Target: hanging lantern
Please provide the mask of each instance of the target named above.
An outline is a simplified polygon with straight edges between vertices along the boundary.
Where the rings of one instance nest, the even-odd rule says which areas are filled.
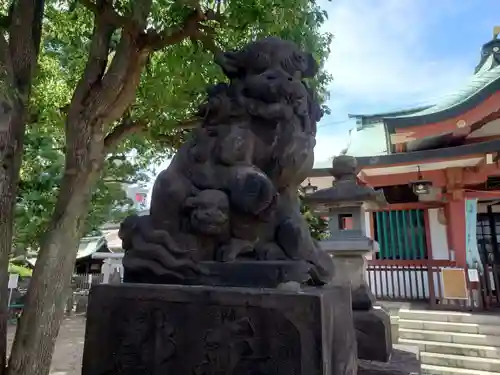
[[[417,175],[418,180],[414,181],[411,181],[409,184],[416,195],[425,195],[429,194],[432,186],[432,181],[426,180],[423,179],[420,169],[419,165],[418,168],[418,177]]]

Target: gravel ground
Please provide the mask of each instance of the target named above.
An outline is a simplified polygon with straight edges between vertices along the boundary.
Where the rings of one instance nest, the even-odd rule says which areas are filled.
[[[61,327],[53,359],[50,375],[81,375],[81,363],[83,350],[85,326],[85,318],[82,316],[73,316],[65,319]],[[395,345],[395,351],[392,357],[390,368],[404,369],[406,374],[410,373],[419,374],[419,368],[418,361],[415,361],[415,354],[411,348]],[[10,346],[14,334],[15,326],[12,326],[8,337]],[[386,375],[387,371],[386,365],[382,365],[382,373]],[[382,364],[375,364],[373,371]],[[374,373],[380,373],[376,370]],[[401,373],[396,371],[393,373]]]
[[[85,318],[81,316],[73,316],[65,319],[61,327],[52,363],[50,375],[81,375],[81,364],[83,348],[85,327]],[[8,337],[10,346],[15,330],[15,326],[12,326]]]

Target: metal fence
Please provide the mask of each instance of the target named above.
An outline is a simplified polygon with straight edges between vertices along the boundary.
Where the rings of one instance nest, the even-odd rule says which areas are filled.
[[[432,283],[428,283],[431,278],[428,266],[417,264],[403,264],[399,265],[391,264],[386,265],[368,265],[366,278],[372,292],[376,298],[382,300],[405,301],[423,301],[428,300],[433,293],[432,288]]]
[[[481,297],[481,301],[485,310],[500,308],[500,265],[483,265],[484,272],[480,272],[479,279],[479,284],[477,287],[478,293],[479,291]]]
[[[462,269],[449,261],[423,260],[425,261],[403,261],[387,263],[380,261],[370,261],[371,264],[367,267],[366,278],[372,292],[378,300],[409,302],[427,302],[431,308],[442,309],[471,310],[488,310],[500,307],[500,266],[484,266],[479,273],[479,281],[472,282],[466,278],[467,291],[468,299],[455,299],[445,298],[443,291],[443,281],[442,274],[443,268]]]

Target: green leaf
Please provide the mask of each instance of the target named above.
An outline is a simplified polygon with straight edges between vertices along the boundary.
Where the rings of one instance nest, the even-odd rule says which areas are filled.
[[[315,240],[323,240],[327,238],[329,234],[328,229],[328,220],[316,215],[304,201],[302,192],[299,191],[300,206],[301,212],[303,216],[308,224],[311,235]]]
[[[56,201],[64,168],[65,132],[66,111],[87,62],[90,40],[94,26],[94,16],[76,0],[47,0],[43,28],[43,36],[38,69],[32,91],[30,117],[24,146],[25,150],[21,171],[16,211],[14,242],[16,249],[36,249],[38,241],[45,231]],[[95,233],[105,221],[118,221],[130,212],[131,203],[126,197],[120,181],[142,184],[149,179],[155,166],[171,156],[188,132],[178,128],[179,121],[189,120],[205,97],[205,90],[208,85],[224,79],[219,67],[214,64],[212,54],[188,39],[152,54],[142,76],[135,100],[126,113],[132,120],[147,124],[147,131],[129,136],[118,145],[113,155],[108,155],[102,177],[94,188],[86,226],[87,233]],[[221,2],[222,21],[207,23],[215,29],[217,42],[222,49],[235,49],[256,38],[274,35],[294,41],[313,54],[321,66],[328,56],[331,35],[319,32],[327,14],[311,0],[226,0]],[[154,0],[148,26],[159,30],[180,25],[190,10],[189,1]],[[326,87],[331,77],[322,69],[311,85],[319,91],[321,99],[327,99]],[[321,236],[325,224],[305,212],[315,237]],[[114,1],[117,13],[126,14],[130,1]],[[203,10],[217,10],[218,0],[203,0]],[[109,54],[109,61],[120,38],[120,30],[116,30]]]

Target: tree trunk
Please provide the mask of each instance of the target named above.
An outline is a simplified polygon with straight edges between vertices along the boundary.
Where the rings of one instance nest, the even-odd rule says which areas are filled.
[[[0,374],[3,374],[6,364],[6,348],[7,342],[6,337],[7,331],[8,309],[8,299],[9,297],[7,285],[8,281],[8,273],[7,271],[11,252],[13,223],[19,173],[22,159],[22,154],[25,125],[24,117],[24,107],[20,105],[13,106],[4,100],[0,100],[0,108],[3,108],[3,113],[0,114],[0,186],[0,318]],[[5,113],[7,107],[10,107],[10,113]]]
[[[17,329],[8,368],[7,375],[45,375],[49,373],[55,343],[64,314],[65,301],[75,262],[75,251],[78,247],[84,224],[93,187],[97,181],[104,161],[103,139],[102,134],[97,134],[98,127],[94,127],[82,121],[71,126],[72,131],[68,132],[65,172],[61,185],[59,195],[49,229],[41,244],[37,261],[25,302],[25,308]]]
[[[9,22],[0,34],[0,375],[6,374],[6,345],[8,310],[8,265],[12,247],[12,235],[14,215],[18,183],[23,151],[23,145],[34,67],[37,61],[41,37],[41,26],[45,4],[43,0],[19,0],[11,4],[7,18]]]
[[[41,244],[37,261],[25,302],[25,307],[17,329],[6,375],[45,375],[49,373],[53,351],[64,312],[66,292],[74,267],[76,251],[81,238],[92,190],[99,177],[107,152],[130,130],[125,126],[119,126],[109,129],[119,119],[134,100],[143,69],[152,50],[149,39],[145,42],[142,30],[146,29],[148,15],[152,5],[152,0],[135,0],[131,2],[130,20],[121,16],[112,8],[113,1],[101,1],[99,7],[90,7],[95,17],[93,34],[86,68],[75,90],[69,109],[66,124],[66,160],[65,171],[49,230]],[[179,42],[189,36],[183,24],[173,38],[164,38],[159,33],[162,46]],[[121,31],[120,42],[108,67],[109,49],[113,32],[120,27]],[[203,20],[196,18],[191,23]]]

